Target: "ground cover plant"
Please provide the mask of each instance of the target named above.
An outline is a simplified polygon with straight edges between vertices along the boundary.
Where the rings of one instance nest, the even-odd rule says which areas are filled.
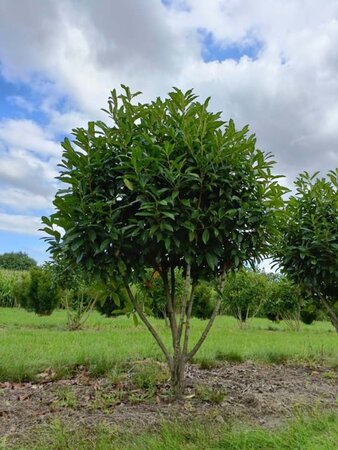
[[[87,129],[79,128],[73,130],[74,140],[65,139],[59,180],[64,184],[54,199],[55,213],[43,220],[53,256],[64,260],[73,266],[81,266],[85,272],[105,280],[113,280],[119,282],[128,295],[132,308],[146,326],[161,350],[170,369],[172,386],[178,397],[184,392],[184,371],[186,363],[194,358],[207,336],[219,311],[226,273],[265,256],[274,238],[278,212],[283,204],[281,196],[286,190],[278,184],[278,177],[271,172],[274,164],[270,156],[257,149],[255,136],[248,134],[248,127],[238,130],[232,120],[226,123],[222,121],[220,112],[213,113],[208,110],[209,98],[201,104],[191,90],[185,92],[175,89],[163,100],[159,98],[148,104],[135,101],[139,93],[133,94],[128,87],[122,86],[124,92],[119,96],[113,90],[108,105],[109,123],[90,122]],[[159,274],[163,282],[163,296],[171,333],[171,345],[165,342],[147,316],[142,297],[132,288],[140,281],[146,282],[148,269]],[[211,317],[193,347],[189,345],[194,291],[199,282],[211,278],[216,280],[218,294]],[[177,299],[175,273],[178,268],[183,272],[185,283],[182,296]],[[56,226],[65,232],[61,235]]]

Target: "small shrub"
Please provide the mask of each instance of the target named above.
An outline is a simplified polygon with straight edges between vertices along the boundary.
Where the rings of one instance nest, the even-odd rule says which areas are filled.
[[[40,268],[32,268],[27,275],[18,282],[14,288],[14,293],[20,305],[29,311],[33,311],[37,314],[42,315],[50,315],[59,303],[60,297],[60,291],[58,287],[54,282],[51,272],[46,269]]]
[[[214,309],[215,305],[215,300],[216,292],[209,283],[205,282],[201,282],[195,289],[193,306],[192,309],[192,316],[202,319],[206,319],[210,318]]]

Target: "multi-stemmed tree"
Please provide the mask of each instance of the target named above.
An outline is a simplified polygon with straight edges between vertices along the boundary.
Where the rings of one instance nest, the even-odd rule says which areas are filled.
[[[178,396],[184,388],[184,370],[186,362],[192,359],[203,343],[218,313],[226,273],[266,254],[275,233],[276,215],[282,205],[281,195],[284,191],[271,171],[273,165],[270,156],[257,149],[255,137],[248,134],[248,126],[237,131],[232,120],[225,124],[221,119],[221,113],[208,112],[209,99],[201,104],[191,90],[184,93],[175,88],[165,100],[158,98],[150,103],[137,103],[129,88],[123,86],[124,92],[120,97],[113,91],[109,99],[107,112],[110,120],[108,124],[99,121],[89,123],[87,129],[79,128],[73,130],[75,139],[72,143],[66,138],[62,144],[64,149],[59,180],[66,186],[59,190],[54,200],[55,212],[50,218],[44,217],[45,231],[49,234],[50,250],[54,255],[61,254],[71,265],[78,265],[96,276],[118,280],[127,293],[133,307],[162,350],[170,369],[173,388]],[[170,325],[172,341],[171,346],[166,346],[153,323],[147,316],[141,297],[135,288],[135,284],[148,277],[150,268],[162,277],[166,312]],[[194,345],[189,345],[190,322],[195,289],[199,281],[216,277],[218,281],[218,300],[203,333]],[[175,269],[182,269],[185,280],[183,292],[179,299],[175,294]],[[64,234],[60,234],[56,227],[63,228]]]

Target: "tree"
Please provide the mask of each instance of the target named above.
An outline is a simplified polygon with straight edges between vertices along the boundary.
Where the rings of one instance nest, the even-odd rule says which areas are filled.
[[[257,149],[255,137],[248,134],[248,126],[238,131],[232,120],[225,124],[221,119],[221,113],[208,112],[209,98],[201,104],[191,90],[184,93],[175,88],[165,100],[158,98],[149,104],[136,103],[130,89],[123,86],[124,92],[120,97],[112,90],[107,113],[112,123],[90,122],[87,129],[79,128],[72,130],[76,140],[72,143],[66,138],[62,143],[64,149],[59,180],[69,186],[57,193],[54,202],[55,212],[50,218],[44,217],[45,232],[49,234],[50,251],[55,255],[62,253],[71,265],[79,265],[96,276],[118,280],[127,293],[133,308],[161,348],[170,369],[173,389],[178,396],[182,393],[184,385],[184,370],[186,362],[192,359],[203,343],[214,321],[219,309],[225,274],[266,253],[275,233],[275,215],[283,203],[280,197],[284,191],[271,171],[273,164],[270,156]],[[148,279],[149,269],[158,272],[163,282],[164,296],[171,333],[172,348],[167,347],[146,313],[141,296],[135,285]],[[189,348],[190,322],[195,288],[200,280],[216,278],[218,282],[218,298],[213,312],[200,338]],[[175,269],[181,269],[185,280],[181,299],[176,297]],[[62,237],[55,226],[61,227],[64,231]]]
[[[254,318],[262,309],[265,303],[268,299],[269,289],[269,281],[266,274],[246,269],[241,270],[236,272],[227,277],[224,292],[224,306],[238,321],[240,328],[243,328],[250,318]]]
[[[264,311],[266,316],[271,320],[283,320],[288,328],[296,331],[300,330],[301,313],[306,300],[303,293],[301,291],[300,287],[281,274],[269,274],[268,278],[269,282],[267,299],[264,305]]]
[[[326,178],[317,178],[318,172],[311,176],[306,172],[300,174],[295,183],[296,193],[289,200],[284,211],[284,219],[281,223],[280,238],[275,249],[275,261],[281,268],[295,283],[300,285],[305,293],[320,302],[326,310],[332,323],[338,332],[338,318],[334,308],[338,298],[338,169],[328,173]]]
[[[0,255],[0,268],[14,270],[28,270],[32,267],[35,267],[37,264],[35,260],[29,257],[26,253],[20,252],[11,252],[9,253],[5,253]]]
[[[103,302],[107,296],[107,287],[101,282],[91,280],[81,268],[77,267],[70,270],[66,263],[59,259],[47,265],[52,277],[52,281],[55,286],[59,286],[60,296],[60,305],[66,310],[67,316],[67,323],[68,329],[73,331],[81,329],[90,316],[94,308],[99,302]]]

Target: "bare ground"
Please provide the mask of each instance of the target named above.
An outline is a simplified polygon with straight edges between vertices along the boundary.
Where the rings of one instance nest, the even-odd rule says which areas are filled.
[[[153,391],[135,388],[127,374],[122,381],[113,383],[107,378],[90,378],[85,369],[81,367],[74,378],[50,381],[54,373],[48,370],[41,375],[40,383],[0,383],[0,437],[10,443],[18,442],[38,427],[58,419],[70,426],[82,426],[89,429],[102,423],[139,432],[155,428],[163,419],[175,420],[184,419],[214,420],[221,423],[236,419],[268,427],[273,427],[300,410],[338,411],[338,372],[321,366],[314,367],[279,365],[259,365],[252,362],[237,364],[229,364],[208,370],[203,370],[197,365],[189,365],[186,374],[187,388],[184,398],[178,402],[171,398],[169,386],[166,382],[157,384]]]

